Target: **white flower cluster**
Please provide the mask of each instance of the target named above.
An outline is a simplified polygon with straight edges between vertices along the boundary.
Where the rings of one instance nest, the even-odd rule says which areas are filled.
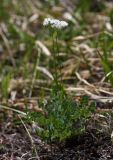
[[[43,26],[49,26],[49,25],[53,28],[61,29],[67,27],[68,25],[68,23],[64,21],[61,21],[57,19],[45,18],[43,22]]]

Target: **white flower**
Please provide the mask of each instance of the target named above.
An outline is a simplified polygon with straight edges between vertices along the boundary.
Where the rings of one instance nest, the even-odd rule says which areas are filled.
[[[68,25],[68,23],[64,21],[59,22],[61,23],[62,28],[69,26]]]
[[[48,26],[50,24],[51,20],[51,18],[45,18],[43,22],[43,26]]]
[[[64,21],[61,21],[57,19],[45,18],[43,22],[44,27],[45,26],[48,26],[49,25],[53,28],[61,29],[67,27],[68,25],[68,23]]]

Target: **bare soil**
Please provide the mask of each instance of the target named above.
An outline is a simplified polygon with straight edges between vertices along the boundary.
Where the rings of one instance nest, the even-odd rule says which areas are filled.
[[[30,139],[28,135],[24,129],[22,125],[16,125],[8,119],[7,118],[6,122],[0,124],[0,160],[28,160],[32,159],[49,160],[113,160],[113,147],[110,136],[105,134],[106,133],[100,133],[94,130],[86,131],[86,133],[78,137],[75,137],[67,140],[65,143],[56,145],[56,144],[52,145],[48,145],[41,142],[41,141],[36,134],[32,134],[32,138],[34,142],[35,148],[37,152],[38,156],[37,157],[34,151],[34,148],[31,143]]]

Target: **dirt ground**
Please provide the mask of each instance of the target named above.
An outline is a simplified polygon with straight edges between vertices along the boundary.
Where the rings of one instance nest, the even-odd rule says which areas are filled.
[[[75,137],[66,141],[65,143],[56,145],[49,145],[45,144],[40,140],[36,134],[31,134],[32,138],[34,144],[32,145],[29,137],[22,125],[13,125],[13,123],[8,120],[6,121],[8,122],[1,123],[0,126],[0,160],[29,160],[33,159],[44,160],[113,160],[113,147],[110,136],[103,133],[100,133],[94,130],[87,131],[86,133],[78,137]],[[36,149],[37,155],[37,157],[35,153],[34,148]]]

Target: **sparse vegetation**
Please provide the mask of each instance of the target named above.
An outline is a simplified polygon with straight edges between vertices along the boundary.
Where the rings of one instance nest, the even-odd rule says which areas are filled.
[[[65,149],[66,145],[74,147],[74,154],[70,155],[67,159],[82,159],[82,155],[81,140],[82,140],[87,151],[88,145],[86,141],[89,135],[88,143],[92,143],[89,139],[95,138],[98,147],[98,139],[100,139],[104,142],[102,136],[108,138],[108,142],[105,138],[105,143],[112,149],[111,135],[113,126],[112,125],[113,117],[112,119],[113,85],[113,67],[112,63],[113,59],[113,26],[112,28],[113,20],[113,2],[109,1],[71,0],[73,1],[65,0],[62,1],[58,0],[1,0],[0,9],[0,74],[0,155],[0,159],[31,159],[34,155],[36,159],[56,159],[60,156],[62,160],[65,159],[61,154],[58,148],[62,149],[62,154],[66,154]],[[104,145],[100,148],[94,146],[97,154],[93,155],[95,150],[90,147],[89,152],[83,159],[105,159],[108,155],[112,160],[112,155],[110,150],[108,151]],[[30,141],[28,143],[25,137],[24,140],[27,145],[26,149],[22,145],[23,138],[27,135]],[[8,139],[9,145],[12,150],[7,149],[6,139]],[[9,136],[17,135],[14,143],[14,139]],[[76,144],[73,143],[74,139],[76,139]],[[53,153],[48,157],[46,154]],[[17,147],[17,151],[14,149]],[[44,19],[48,17],[49,19]],[[16,147],[11,147],[17,145]]]

